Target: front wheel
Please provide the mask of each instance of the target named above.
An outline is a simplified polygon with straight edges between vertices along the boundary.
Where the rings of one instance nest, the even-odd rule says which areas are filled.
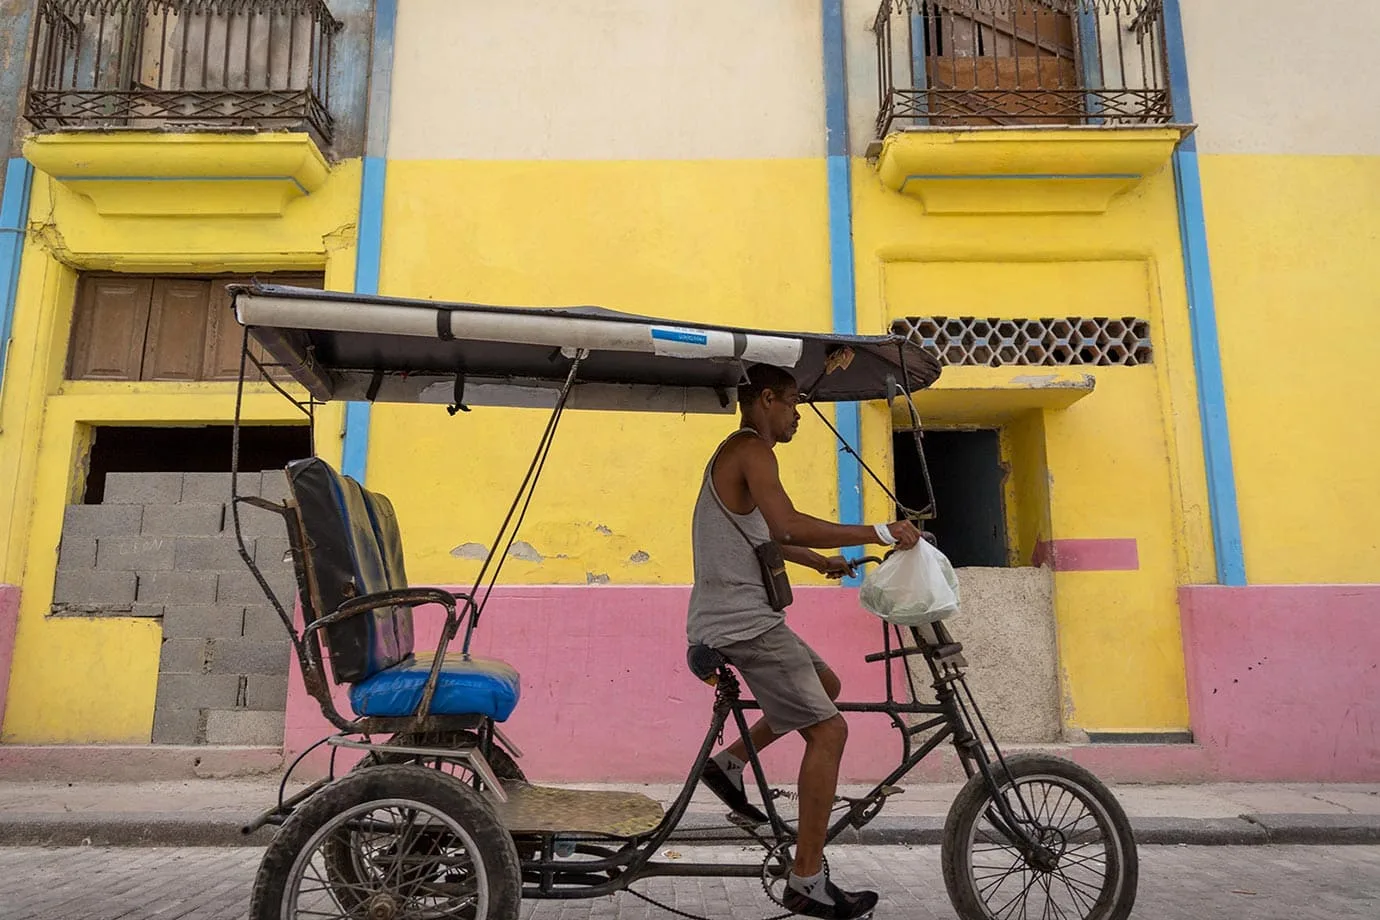
[[[991,771],[1016,823],[1014,827],[999,811],[991,786],[980,773],[972,777],[957,796],[946,818],[941,854],[945,883],[956,912],[965,920],[1009,920],[1032,917],[1055,917],[1067,920],[1124,920],[1132,913],[1138,882],[1138,857],[1129,821],[1115,797],[1094,775],[1078,765],[1059,758],[1035,754],[1019,754],[1006,758],[1006,771],[994,762]],[[1018,827],[1038,846],[1021,843]]]

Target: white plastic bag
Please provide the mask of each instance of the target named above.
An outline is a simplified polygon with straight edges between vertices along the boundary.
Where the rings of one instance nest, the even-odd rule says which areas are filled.
[[[860,591],[860,603],[864,608],[892,624],[903,626],[919,626],[950,618],[959,611],[959,587],[953,567],[945,555],[923,539],[913,549],[896,552],[865,575]]]

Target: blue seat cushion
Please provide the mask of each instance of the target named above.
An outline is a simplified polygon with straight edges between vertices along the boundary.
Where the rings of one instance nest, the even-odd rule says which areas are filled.
[[[500,721],[506,720],[515,708],[520,696],[520,678],[516,669],[502,661],[476,658],[460,653],[450,653],[444,658],[430,712],[434,715],[481,715]],[[348,695],[357,716],[390,717],[406,717],[414,714],[421,700],[434,655],[412,656],[352,686]]]

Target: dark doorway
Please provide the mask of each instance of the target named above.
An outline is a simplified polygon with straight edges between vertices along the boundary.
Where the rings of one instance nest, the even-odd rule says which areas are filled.
[[[922,438],[938,513],[937,518],[926,523],[926,529],[935,535],[938,545],[955,566],[1007,567],[1009,563],[1003,491],[1006,472],[1001,463],[998,431],[988,429],[968,431],[927,431]],[[898,500],[910,508],[922,508],[926,502],[922,472],[912,433],[900,430],[894,434],[895,481]]]
[[[225,425],[201,427],[134,427],[102,426],[94,429],[89,469],[83,501],[87,504],[99,504],[103,499],[106,475],[110,472],[229,472],[231,468],[232,427]],[[240,470],[247,472],[281,469],[291,460],[312,456],[310,428],[304,425],[241,427]]]

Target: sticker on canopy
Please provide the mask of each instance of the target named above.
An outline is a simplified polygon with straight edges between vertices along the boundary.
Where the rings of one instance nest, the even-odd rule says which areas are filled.
[[[826,360],[825,371],[826,375],[831,374],[839,370],[846,370],[852,363],[854,356],[853,348],[847,346],[843,346],[830,352]]]
[[[702,331],[660,327],[653,327],[650,331],[654,354],[661,356],[688,358],[695,357],[705,357],[711,355],[709,333]]]

